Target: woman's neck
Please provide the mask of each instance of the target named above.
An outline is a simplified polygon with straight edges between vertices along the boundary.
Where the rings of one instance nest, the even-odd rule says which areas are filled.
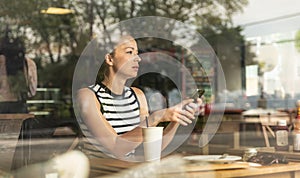
[[[105,78],[102,82],[107,88],[111,90],[111,92],[112,92],[116,94],[121,94],[123,93],[126,81],[120,80],[113,80]]]

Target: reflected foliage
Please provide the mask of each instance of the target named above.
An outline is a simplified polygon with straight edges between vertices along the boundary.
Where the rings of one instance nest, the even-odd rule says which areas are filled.
[[[295,41],[295,45],[298,51],[300,52],[300,30],[298,30],[297,34],[296,32]]]
[[[231,18],[233,14],[242,11],[242,8],[249,2],[246,0],[170,0],[165,1],[159,0],[142,0],[138,1],[132,0],[128,1],[110,0],[105,1],[91,0],[44,0],[40,1],[34,0],[0,0],[0,17],[1,28],[8,26],[16,36],[23,36],[26,40],[27,55],[34,59],[37,64],[39,72],[39,77],[40,85],[57,85],[57,87],[65,88],[65,84],[71,83],[74,67],[81,53],[88,42],[100,32],[105,31],[109,25],[124,20],[135,17],[148,16],[161,16],[175,19],[194,26],[212,45],[218,52],[228,56],[227,58],[232,58],[230,51],[241,45],[242,37],[239,29],[232,28]],[[60,7],[75,10],[72,14],[61,15],[45,14],[40,12],[49,7]],[[228,44],[225,39],[230,40],[234,38],[234,44],[231,40],[230,46],[226,46],[226,50],[220,49],[220,46],[224,47],[224,43]],[[239,60],[240,56],[234,56]],[[162,48],[158,44],[158,48]]]

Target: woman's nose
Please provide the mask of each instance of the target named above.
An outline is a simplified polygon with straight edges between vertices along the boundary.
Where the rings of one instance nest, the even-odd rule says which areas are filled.
[[[140,59],[139,55],[137,55],[134,57],[134,61],[139,62],[141,61],[141,57]]]

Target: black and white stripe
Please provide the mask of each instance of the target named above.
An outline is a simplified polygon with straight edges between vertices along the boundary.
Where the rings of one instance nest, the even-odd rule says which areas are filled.
[[[134,128],[139,125],[140,121],[139,103],[135,94],[133,90],[126,86],[122,95],[117,95],[113,93],[106,87],[102,84],[98,84],[91,87],[91,88],[95,93],[101,105],[101,111],[107,120],[118,134],[126,133]]]

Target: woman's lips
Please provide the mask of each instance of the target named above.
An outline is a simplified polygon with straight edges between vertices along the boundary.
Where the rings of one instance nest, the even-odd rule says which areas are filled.
[[[137,71],[139,68],[139,66],[133,66],[132,68]]]

